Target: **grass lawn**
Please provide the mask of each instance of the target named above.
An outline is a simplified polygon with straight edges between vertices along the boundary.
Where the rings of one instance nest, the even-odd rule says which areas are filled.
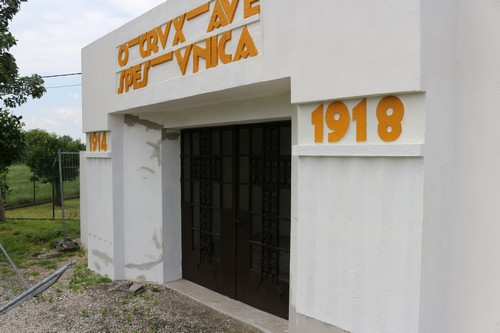
[[[50,261],[37,259],[37,256],[52,248],[52,243],[63,239],[63,227],[61,221],[42,221],[44,220],[32,221],[21,220],[11,221],[7,220],[7,222],[0,222],[0,242],[6,250],[16,265],[20,268],[25,268],[35,265],[51,269],[58,267],[57,263]],[[77,220],[67,220],[68,237],[80,236],[80,222]],[[13,273],[11,267],[5,264],[6,260],[2,252],[0,254],[1,269],[0,273]]]
[[[59,206],[56,211],[56,220],[22,220],[23,218],[36,219],[52,218],[52,204],[45,204],[10,210],[6,211],[7,222],[0,222],[0,241],[18,267],[23,268],[27,268],[34,265],[49,269],[55,269],[58,265],[58,259],[54,260],[38,260],[37,256],[51,249],[53,241],[58,241],[64,239],[63,225],[60,219],[61,215],[61,210]],[[79,199],[65,201],[67,236],[69,238],[75,237],[80,235],[79,208],[80,200]],[[0,277],[2,272],[8,274],[13,272],[11,267],[6,262],[3,253],[0,253]],[[20,220],[10,220],[17,217]]]
[[[26,204],[33,203],[35,197],[35,202],[44,202],[52,200],[52,187],[50,183],[45,184],[38,181],[33,186],[33,181],[31,181],[31,171],[25,164],[14,164],[9,168],[9,172],[7,175],[7,183],[9,187],[5,200],[6,207],[11,207]],[[65,197],[69,197],[79,195],[79,176],[74,180],[65,182],[64,187]]]
[[[8,210],[6,212],[6,218],[18,218],[25,219],[23,218],[34,219],[34,218],[45,219],[52,218],[52,203],[45,204],[35,205],[33,206]],[[65,200],[65,219],[80,219],[80,199],[74,199],[70,200]],[[62,219],[62,214],[61,207],[55,206],[55,219]]]
[[[7,222],[0,222],[0,242],[5,249],[12,260],[32,286],[47,277],[61,267],[74,260],[81,262],[85,259],[85,251],[81,249],[75,251],[63,253],[58,252],[54,249],[53,242],[64,240],[63,231],[63,227],[61,221],[51,221],[43,220],[31,221],[21,220],[11,221],[7,220]],[[0,303],[7,302],[17,295],[24,291],[24,286],[5,256],[0,250]],[[67,220],[67,232],[68,238],[79,236],[80,230],[80,224],[78,220]]]

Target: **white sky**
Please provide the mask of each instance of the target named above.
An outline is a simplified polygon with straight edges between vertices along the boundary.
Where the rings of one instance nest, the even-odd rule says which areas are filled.
[[[81,49],[95,40],[160,4],[166,0],[30,0],[22,4],[20,12],[15,16],[10,26],[10,30],[18,41],[17,45],[11,50],[16,58],[21,75],[30,75],[34,73],[42,75],[51,75],[81,72]],[[62,135],[69,135],[74,138],[84,139],[81,127],[81,76],[72,76],[63,78],[49,78],[44,80],[48,92],[39,100],[31,100],[21,107],[11,110],[18,115],[22,115],[26,130],[39,128]]]

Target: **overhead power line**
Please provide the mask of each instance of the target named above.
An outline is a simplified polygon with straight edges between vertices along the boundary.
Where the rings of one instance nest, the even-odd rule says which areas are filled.
[[[61,88],[74,87],[78,86],[82,86],[82,84],[75,84],[71,85],[64,85],[58,86],[44,87],[47,89]]]
[[[73,76],[80,75],[83,73],[79,72],[81,73],[69,73],[61,74],[49,75],[41,76],[41,78],[51,78],[58,77]]]

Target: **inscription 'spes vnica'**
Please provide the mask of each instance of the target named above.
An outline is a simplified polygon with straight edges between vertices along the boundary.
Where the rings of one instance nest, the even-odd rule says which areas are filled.
[[[244,21],[260,13],[260,0],[214,0],[206,3],[142,34],[119,46],[117,54],[117,61],[120,68],[118,94],[143,88],[148,85],[150,70],[156,66],[169,62],[177,63],[181,76],[186,75],[188,64],[192,64],[192,72],[197,73],[200,69],[200,59],[204,59],[205,69],[215,68],[221,64],[226,64],[259,55],[259,51],[255,43],[247,24],[241,25],[217,34],[217,30],[227,26],[233,24],[238,8],[242,8]],[[205,33],[211,34],[207,39],[182,46],[181,44],[188,42],[183,28],[193,19],[210,15]],[[140,58],[146,61],[133,65],[129,65],[130,53],[133,48],[138,48]],[[233,38],[238,41],[234,52],[228,51],[226,47]],[[168,49],[174,49],[168,52],[161,53]],[[192,36],[192,41],[198,36]],[[181,48],[174,48],[180,44]]]

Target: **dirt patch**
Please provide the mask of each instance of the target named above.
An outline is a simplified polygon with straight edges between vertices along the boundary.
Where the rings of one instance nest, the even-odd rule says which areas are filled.
[[[204,332],[227,332],[250,333],[259,331],[223,314],[209,308],[162,285],[150,284],[143,284],[146,291],[136,294],[114,290],[124,281],[118,281],[96,284],[84,290],[75,290],[70,287],[70,281],[73,275],[77,273],[77,269],[73,268],[66,272],[62,279],[43,294],[4,315],[0,315],[0,332],[53,332],[61,333],[68,332],[165,332],[185,333]],[[2,302],[15,295],[12,289],[15,277],[10,277],[8,281],[3,279],[0,283],[0,290]],[[34,277],[29,280],[41,280],[51,271],[45,271]],[[78,258],[80,265],[86,262],[86,258]],[[29,275],[28,270],[22,273]]]

